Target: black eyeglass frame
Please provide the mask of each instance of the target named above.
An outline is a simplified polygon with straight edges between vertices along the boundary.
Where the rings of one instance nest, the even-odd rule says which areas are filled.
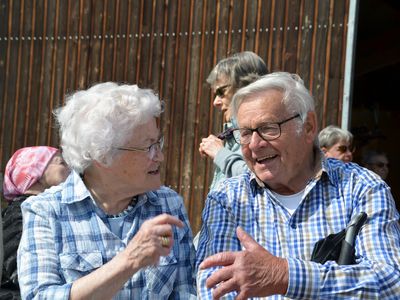
[[[227,88],[231,86],[231,84],[228,84],[221,86],[216,89],[214,93],[216,97],[217,96],[221,98],[223,98],[224,97],[227,90]]]
[[[356,151],[356,147],[353,145],[347,146],[345,145],[341,145],[336,147],[336,151],[341,152],[339,153],[343,154],[349,151],[349,152],[354,153]]]
[[[238,128],[233,131],[234,138],[236,142],[237,143],[241,145],[246,145],[250,143],[251,141],[251,137],[255,131],[263,140],[268,141],[270,141],[278,139],[281,135],[282,131],[281,129],[281,125],[290,121],[296,118],[301,118],[301,116],[298,112],[297,114],[291,117],[279,122],[265,123],[263,125],[253,129],[254,128]],[[261,134],[260,129],[266,127],[274,126],[277,125],[278,133],[277,135],[271,138],[266,138]],[[240,132],[244,130],[249,131],[251,132],[249,141],[246,143],[242,143],[240,139],[241,139],[241,135],[242,136]]]

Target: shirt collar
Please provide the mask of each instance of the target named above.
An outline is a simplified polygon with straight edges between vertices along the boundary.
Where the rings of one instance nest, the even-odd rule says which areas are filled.
[[[81,201],[91,197],[91,195],[84,183],[80,175],[76,171],[72,171],[64,183],[61,193],[62,193],[61,203],[72,203]],[[155,191],[150,191],[143,194],[139,195],[138,202],[144,202],[148,200],[154,205],[157,205],[158,201],[158,197]]]
[[[63,184],[61,201],[61,203],[72,203],[81,201],[89,197],[90,197],[90,193],[86,187],[81,177],[76,171],[72,170],[70,174],[66,180]]]

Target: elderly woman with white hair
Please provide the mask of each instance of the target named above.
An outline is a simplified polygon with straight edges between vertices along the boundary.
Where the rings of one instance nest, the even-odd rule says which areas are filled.
[[[24,230],[18,252],[18,270],[22,299],[186,299],[195,298],[194,263],[195,254],[192,242],[192,234],[182,199],[177,193],[161,185],[160,166],[164,158],[162,152],[163,138],[157,125],[157,119],[162,111],[161,102],[152,91],[139,88],[135,85],[120,85],[109,82],[95,85],[87,90],[79,91],[67,97],[65,106],[58,109],[55,114],[60,127],[62,154],[72,172],[63,184],[40,195],[30,198],[23,203]]]

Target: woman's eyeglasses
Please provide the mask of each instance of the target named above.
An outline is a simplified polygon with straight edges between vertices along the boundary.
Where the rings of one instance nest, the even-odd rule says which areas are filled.
[[[388,169],[390,165],[388,164],[390,163],[379,162],[375,162],[377,163],[371,163],[371,165],[373,165],[379,168],[382,168],[386,166]]]
[[[161,152],[163,148],[164,142],[164,138],[162,135],[159,140],[156,142],[147,147],[140,148],[138,147],[118,147],[115,149],[126,151],[130,151],[147,152],[148,154],[149,159],[153,160],[158,152],[160,151]]]
[[[234,128],[230,128],[226,130],[225,131],[218,134],[217,137],[218,138],[222,140],[229,139],[232,137],[233,137],[233,133],[235,129]]]
[[[231,86],[230,84],[226,84],[228,85],[224,85],[217,88],[214,93],[215,93],[215,96],[217,96],[221,98],[224,97],[227,90],[227,88]]]
[[[347,152],[347,151],[351,151],[349,152],[354,153],[356,149],[354,146],[351,146],[341,145],[336,148],[337,151],[343,154]]]

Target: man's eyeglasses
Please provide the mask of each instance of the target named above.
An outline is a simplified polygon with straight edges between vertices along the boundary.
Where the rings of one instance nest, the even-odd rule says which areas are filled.
[[[262,139],[266,141],[271,141],[276,139],[281,136],[281,125],[294,119],[300,117],[300,113],[293,116],[280,122],[263,124],[263,125],[254,129],[250,128],[241,128],[233,130],[233,134],[237,143],[242,145],[246,145],[250,143],[252,138],[253,132],[257,132]]]
[[[217,88],[214,93],[215,93],[215,96],[217,96],[221,98],[224,97],[227,90],[227,88],[231,86],[230,84],[226,84],[228,85],[224,85]]]
[[[352,146],[341,145],[336,148],[337,151],[343,154],[347,152],[347,151],[351,151],[349,152],[354,153],[356,149],[354,148],[356,147]]]
[[[159,140],[156,142],[147,147],[140,148],[136,147],[118,147],[115,149],[126,151],[130,151],[147,152],[148,154],[149,159],[153,160],[158,152],[161,151],[162,151],[164,144],[164,138],[162,135]]]

